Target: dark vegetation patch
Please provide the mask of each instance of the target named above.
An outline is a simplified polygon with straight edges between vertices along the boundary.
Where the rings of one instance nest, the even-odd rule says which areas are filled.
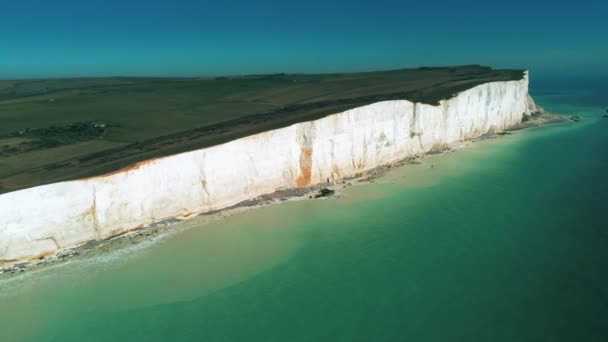
[[[105,122],[92,122],[80,122],[59,126],[54,125],[47,128],[39,128],[35,129],[25,128],[17,132],[13,132],[0,137],[0,156],[10,156],[23,153],[62,146],[90,140],[103,136],[109,128]],[[15,144],[8,144],[2,145],[2,140],[11,138],[21,138],[25,141]]]

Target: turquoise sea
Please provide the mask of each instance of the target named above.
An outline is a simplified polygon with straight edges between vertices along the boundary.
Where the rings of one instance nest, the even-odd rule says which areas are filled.
[[[608,102],[608,81],[552,80],[530,84],[536,100],[548,110],[582,116],[582,120],[527,129],[508,136],[478,142],[456,151],[423,159],[423,164],[397,167],[373,183],[346,188],[339,198],[287,202],[239,213],[231,213],[208,222],[201,218],[181,224],[192,228],[130,248],[21,275],[16,278],[0,280],[0,341],[468,341],[608,341],[608,119],[601,118]]]

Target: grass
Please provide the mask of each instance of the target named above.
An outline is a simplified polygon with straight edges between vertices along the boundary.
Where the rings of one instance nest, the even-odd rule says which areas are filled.
[[[60,163],[71,160],[80,156],[101,151],[118,147],[124,144],[99,140],[90,141],[30,152],[25,154],[0,158],[0,176],[3,186],[7,189],[24,188],[33,183],[44,183],[57,180],[77,178],[82,176],[81,170],[77,167],[53,169],[48,163],[44,165],[44,169],[40,168],[41,160],[51,160],[56,163]],[[45,170],[42,172],[29,172],[38,169]]]
[[[5,157],[24,154],[29,152],[48,149],[65,145],[69,145],[102,137],[105,133],[109,131],[109,127],[105,123],[91,122],[78,122],[69,124],[62,126],[51,126],[46,128],[24,129],[18,132],[13,132],[8,134],[4,137],[0,136],[0,156]]]
[[[522,70],[498,70],[477,66],[409,69],[364,73],[316,75],[294,75],[286,74],[207,78],[102,78],[0,81],[0,171],[0,193],[47,183],[110,172],[138,161],[218,144],[244,136],[302,121],[311,120],[352,108],[383,100],[403,99],[432,104],[481,83],[522,79]],[[30,146],[16,152],[2,154],[2,146]],[[85,125],[94,122],[107,123],[107,129],[99,131]],[[20,144],[6,143],[9,138],[25,138]],[[28,131],[24,136],[14,133]]]

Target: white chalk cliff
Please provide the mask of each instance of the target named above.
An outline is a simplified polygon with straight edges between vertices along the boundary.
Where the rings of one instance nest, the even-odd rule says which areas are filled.
[[[492,82],[480,85],[460,93],[436,106],[401,100],[380,102],[331,115],[315,121],[298,123],[291,126],[246,137],[216,146],[144,162],[114,173],[92,178],[51,184],[0,195],[0,264],[36,258],[63,249],[77,246],[91,240],[107,239],[167,218],[188,216],[197,213],[221,209],[278,189],[301,187],[354,175],[373,168],[495,131],[500,131],[521,122],[523,115],[536,111],[536,106],[528,94],[528,73],[519,81]]]

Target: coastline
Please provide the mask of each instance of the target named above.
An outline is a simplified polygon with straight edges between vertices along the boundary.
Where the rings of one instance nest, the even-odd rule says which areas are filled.
[[[384,101],[334,114],[322,119],[301,122],[293,125],[233,140],[227,143],[136,163],[124,169],[94,177],[49,184],[0,195],[0,265],[5,266],[44,259],[63,250],[115,237],[167,219],[189,217],[201,212],[220,210],[281,189],[301,188],[324,182],[337,181],[408,157],[443,151],[451,145],[477,138],[488,133],[504,131],[543,113],[528,93],[529,78],[527,71],[519,81],[485,83],[462,92],[436,106],[405,100]]]
[[[243,211],[287,201],[294,201],[310,199],[327,199],[333,196],[340,197],[342,190],[351,186],[358,184],[372,183],[392,168],[408,165],[417,165],[426,156],[453,151],[470,143],[511,134],[515,131],[537,126],[567,121],[576,121],[569,116],[539,112],[539,114],[530,116],[526,121],[500,132],[488,133],[473,139],[456,143],[443,149],[408,157],[399,161],[379,166],[370,170],[332,182],[324,182],[305,187],[278,190],[272,193],[259,196],[222,209],[197,213],[165,219],[103,240],[93,240],[76,247],[60,250],[53,254],[41,257],[35,260],[21,261],[5,267],[0,267],[0,279],[6,279],[30,271],[34,271],[54,265],[63,264],[79,258],[92,258],[163,237],[179,232],[190,227],[182,227],[176,224],[187,220],[199,218],[202,225]],[[328,189],[333,193],[323,195],[323,189]]]

